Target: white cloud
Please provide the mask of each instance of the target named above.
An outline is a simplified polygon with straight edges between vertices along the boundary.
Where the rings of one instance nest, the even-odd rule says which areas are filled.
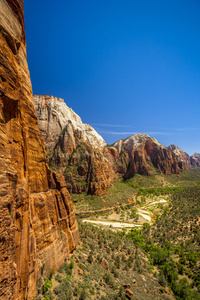
[[[145,133],[149,135],[169,135],[173,133],[161,132],[143,132],[145,131],[141,132],[119,132],[115,131],[103,130],[98,130],[98,133],[101,133],[115,135],[130,135],[142,133]]]

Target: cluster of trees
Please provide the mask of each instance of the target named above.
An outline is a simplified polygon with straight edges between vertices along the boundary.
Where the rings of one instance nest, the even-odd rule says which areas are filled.
[[[149,224],[144,224],[142,230],[131,230],[128,236],[137,246],[145,251],[149,256],[149,260],[151,264],[157,266],[159,270],[159,274],[155,274],[158,278],[160,284],[164,286],[167,285],[171,288],[177,299],[200,299],[200,272],[199,268],[200,258],[200,235],[199,226],[200,204],[200,187],[192,187],[190,188],[185,188],[175,192],[172,196],[171,206],[165,210],[162,216],[156,221],[155,225],[150,228]],[[181,274],[184,278],[179,279]],[[188,279],[193,282],[190,284]],[[175,256],[177,260],[173,260]]]

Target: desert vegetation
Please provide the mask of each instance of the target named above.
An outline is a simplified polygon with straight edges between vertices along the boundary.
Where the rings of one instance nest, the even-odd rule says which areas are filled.
[[[95,226],[91,224],[83,223],[81,218],[79,219],[80,241],[78,248],[59,270],[57,274],[47,274],[43,265],[42,275],[38,283],[37,300],[50,299],[55,299],[59,300],[70,299],[169,299],[185,300],[200,299],[200,236],[199,232],[200,212],[200,201],[199,170],[194,169],[180,175],[162,176],[162,180],[154,185],[154,178],[136,176],[132,179],[125,182],[121,179],[115,181],[113,185],[109,190],[107,195],[99,196],[94,196],[83,194],[73,196],[76,210],[90,212],[88,216],[91,220],[111,220],[113,216],[117,216],[122,222],[134,222],[141,226],[127,230],[123,228],[117,230],[111,226]],[[140,211],[144,214],[146,209],[154,215],[153,222],[141,218]],[[148,179],[144,185],[144,178]]]
[[[57,274],[47,274],[44,266],[43,273],[38,284],[36,300],[46,299],[44,300],[53,299],[63,300],[68,299],[99,299],[103,300],[112,299],[140,299],[169,299],[172,294],[166,286],[164,289],[153,274],[152,266],[149,263],[147,255],[144,252],[131,238],[122,232],[115,233],[109,230],[105,230],[97,228],[92,225],[82,223],[79,219],[80,239],[80,244],[78,248],[71,257],[59,270]]]

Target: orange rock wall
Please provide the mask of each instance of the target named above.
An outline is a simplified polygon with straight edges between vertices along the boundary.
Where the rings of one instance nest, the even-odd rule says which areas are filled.
[[[55,173],[51,173],[46,163],[44,145],[39,132],[32,99],[32,90],[26,56],[23,10],[23,0],[0,0],[0,299],[32,299],[35,295],[37,281],[40,275],[41,269],[44,262],[47,274],[52,269],[57,270],[64,262],[65,257],[75,248],[78,242],[78,229],[71,200],[64,179]]]

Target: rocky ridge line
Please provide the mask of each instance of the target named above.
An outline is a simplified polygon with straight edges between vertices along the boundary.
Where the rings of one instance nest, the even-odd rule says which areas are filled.
[[[124,140],[120,140],[114,143],[111,147],[107,147],[105,142],[101,136],[89,125],[83,124],[79,116],[70,108],[66,105],[62,99],[50,96],[34,96],[34,102],[40,130],[44,139],[47,150],[47,156],[49,165],[64,175],[67,183],[68,190],[73,193],[78,193],[85,192],[100,195],[105,193],[112,182],[114,176],[121,176],[126,179],[132,178],[135,174],[148,175],[153,175],[157,173],[163,173],[167,175],[174,173],[177,174],[181,171],[190,168],[185,157],[181,156],[160,144],[156,139],[144,134],[135,134]]]
[[[187,168],[198,167],[200,167],[200,155],[199,153],[195,153],[191,156],[190,156],[184,151],[180,148],[172,144],[168,146],[168,150],[169,150],[177,155],[180,161],[181,161],[185,164]]]
[[[186,169],[187,167],[186,163],[180,160],[178,156],[159,143],[156,139],[151,137],[146,134],[134,134],[126,139],[117,141],[113,145],[112,154],[110,149],[106,156],[112,165],[116,173],[122,174],[125,179],[128,179],[132,177],[136,174],[147,175],[153,175],[156,171],[168,175],[173,173],[178,174],[182,170]]]

